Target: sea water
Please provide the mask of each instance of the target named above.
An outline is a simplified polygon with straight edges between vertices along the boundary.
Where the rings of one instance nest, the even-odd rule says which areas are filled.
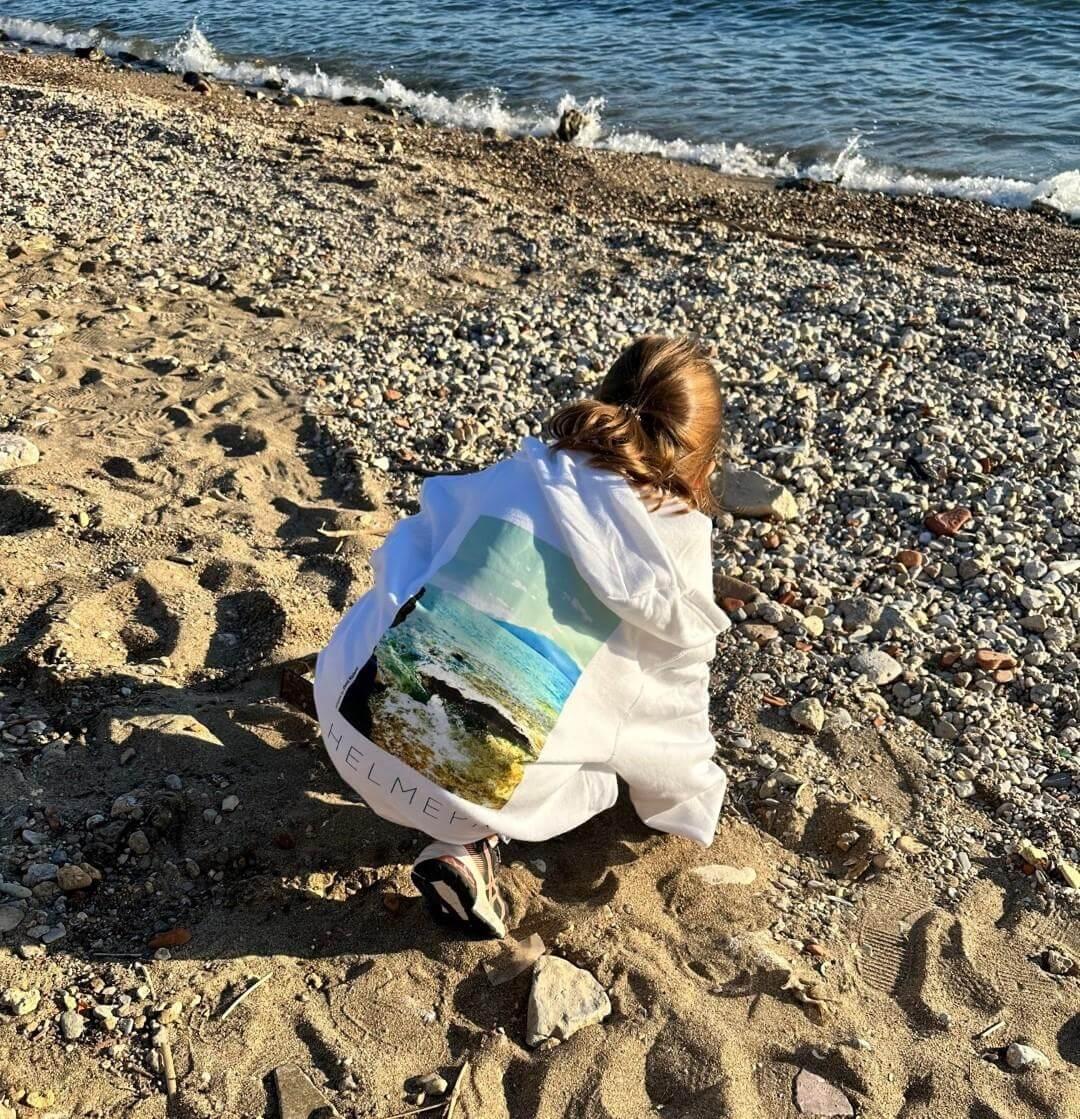
[[[504,0],[395,0],[219,0],[214,5],[169,0],[0,0],[0,29],[20,40],[70,47],[98,41],[106,51],[131,50],[179,70],[195,69],[249,83],[276,76],[297,92],[318,96],[375,95],[438,123],[473,128],[494,127],[515,135],[548,133],[570,104],[588,108],[594,122],[579,142],[700,162],[734,174],[827,178],[853,188],[939,193],[1022,207],[1039,198],[1080,217],[1080,5],[1074,0],[744,0],[660,0],[644,5],[611,0],[533,3]]]

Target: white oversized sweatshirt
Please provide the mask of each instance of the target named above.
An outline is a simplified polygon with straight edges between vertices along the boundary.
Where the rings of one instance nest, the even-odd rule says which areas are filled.
[[[716,638],[730,623],[713,600],[709,518],[670,501],[654,512],[621,476],[591,467],[582,455],[552,451],[538,440],[526,439],[517,454],[477,474],[431,478],[422,487],[420,513],[400,521],[372,559],[375,585],[343,618],[317,662],[314,694],[325,743],[341,776],[378,815],[445,841],[465,842],[491,832],[522,840],[541,840],[568,831],[614,803],[622,776],[639,816],[651,827],[708,844],[712,841],[726,786],[725,774],[712,760],[715,746],[709,730],[707,681]]]

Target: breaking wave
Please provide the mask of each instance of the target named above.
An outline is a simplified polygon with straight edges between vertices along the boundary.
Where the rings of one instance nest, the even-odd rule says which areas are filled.
[[[786,153],[771,154],[740,142],[699,142],[663,139],[638,131],[603,127],[603,98],[592,98],[580,104],[568,93],[550,110],[507,107],[497,90],[451,98],[438,93],[414,90],[393,77],[381,77],[370,83],[328,74],[317,65],[306,71],[272,63],[223,57],[195,22],[176,42],[164,46],[145,40],[116,38],[98,31],[71,30],[38,20],[0,16],[0,28],[12,39],[68,50],[95,45],[111,56],[125,50],[179,73],[194,70],[224,80],[253,86],[276,80],[291,92],[317,98],[368,97],[412,112],[429,123],[472,130],[493,129],[513,137],[550,135],[565,109],[580,107],[588,121],[574,143],[602,150],[647,154],[706,165],[724,174],[770,178],[802,177],[831,182],[847,189],[902,194],[925,194],[972,200],[1009,208],[1026,208],[1037,202],[1060,210],[1074,219],[1080,219],[1080,169],[1068,170],[1041,181],[989,176],[945,176],[907,170],[875,161],[863,154],[856,134],[837,156],[802,163]]]

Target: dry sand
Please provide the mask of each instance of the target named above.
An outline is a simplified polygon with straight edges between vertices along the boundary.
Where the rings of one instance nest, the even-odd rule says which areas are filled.
[[[794,1077],[804,1067],[838,1085],[866,1119],[1069,1119],[1080,1114],[1080,987],[1040,966],[1048,945],[1080,958],[1075,926],[1012,909],[992,867],[947,908],[912,856],[894,851],[893,869],[844,894],[845,922],[799,952],[772,938],[778,878],[821,881],[837,866],[836,837],[855,827],[868,857],[912,830],[909,776],[918,745],[889,725],[857,727],[826,742],[853,803],[819,802],[811,818],[765,830],[734,799],[710,851],[644,829],[626,805],[551,843],[509,846],[504,880],[516,937],[538,932],[551,950],[590,970],[611,995],[612,1015],[560,1045],[525,1046],[528,975],[492,988],[482,967],[500,948],[448,936],[428,923],[407,872],[421,841],[356,805],[325,762],[314,724],[275,700],[276,663],[315,650],[368,581],[366,558],[395,520],[384,473],[327,476],[296,389],[272,373],[277,355],[296,330],[338,330],[353,312],[314,290],[274,318],[250,313],[232,294],[167,276],[156,286],[109,260],[110,238],[91,213],[65,236],[39,235],[18,214],[37,200],[8,197],[0,237],[0,300],[0,412],[41,449],[41,462],[6,475],[0,488],[0,672],[7,729],[36,716],[61,740],[43,744],[9,736],[0,768],[0,815],[9,882],[21,882],[25,828],[43,826],[104,876],[68,898],[64,937],[37,951],[23,928],[2,938],[0,986],[40,989],[42,1004],[27,1016],[0,1015],[0,1092],[20,1115],[156,1117],[168,1114],[144,1028],[104,1032],[90,1008],[124,1001],[136,1023],[177,999],[184,1005],[170,1030],[181,1093],[168,1115],[274,1116],[271,1069],[295,1061],[344,1115],[384,1116],[405,1110],[408,1079],[470,1062],[456,1110],[457,1119],[662,1116],[705,1119],[795,1116]],[[887,241],[897,203],[732,187],[701,171],[522,142],[503,146],[400,122],[416,191],[386,202],[402,232],[385,234],[383,280],[414,306],[477,303],[511,282],[495,259],[425,257],[420,230],[437,221],[448,190],[527,199],[538,226],[553,198],[598,222],[617,209],[660,221],[720,220],[769,230],[778,245],[812,239]],[[282,112],[224,90],[202,100],[171,78],[126,74],[61,58],[0,57],[0,86],[28,91],[24,118],[0,119],[4,145],[37,143],[32,94],[61,90],[99,115],[161,122],[188,113],[213,165],[213,128],[257,127],[266,151],[317,162],[330,157],[295,145],[296,130],[331,138],[345,119],[361,140],[389,128],[383,117],[324,106]],[[714,715],[750,724],[756,748],[798,765],[805,738],[753,688],[744,662],[720,652]],[[948,229],[929,226],[911,252],[932,259],[958,235],[1061,255],[1053,223],[968,206]],[[55,323],[48,377],[40,384],[18,376],[38,326]],[[752,885],[707,886],[687,870],[703,862],[754,868]],[[997,1051],[1019,1039],[1046,1053],[1051,1067],[1014,1073]],[[82,1038],[65,1045],[58,1024],[65,990],[91,1019]],[[176,927],[192,933],[166,960],[152,957],[150,937]],[[206,193],[179,220],[227,221]],[[223,1021],[220,1012],[254,977],[271,977]],[[465,238],[484,242],[483,210],[460,217]],[[51,127],[78,130],[78,118],[59,115]],[[149,852],[130,842],[133,829],[149,834]],[[165,353],[176,368],[146,364]]]

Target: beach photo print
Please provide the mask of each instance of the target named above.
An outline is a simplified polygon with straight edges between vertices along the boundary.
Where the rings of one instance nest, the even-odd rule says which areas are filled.
[[[524,776],[526,766],[536,761],[582,671],[618,624],[618,618],[597,599],[565,554],[517,525],[484,515],[469,529],[453,558],[429,579],[377,645],[372,660],[345,691],[340,707],[342,716],[381,748],[443,788],[475,804],[497,809],[506,803]]]

